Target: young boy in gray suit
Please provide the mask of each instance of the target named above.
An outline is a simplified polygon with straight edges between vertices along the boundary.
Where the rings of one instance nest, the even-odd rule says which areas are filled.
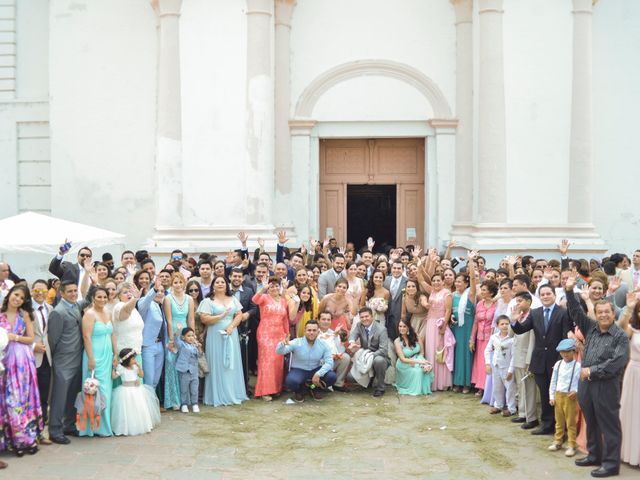
[[[198,363],[199,347],[194,330],[189,327],[182,329],[181,336],[177,341],[178,355],[176,361],[176,369],[179,375],[181,402],[181,410],[184,414],[189,412],[188,405],[191,404],[193,413],[199,413],[198,398],[198,388],[199,384],[198,373]]]

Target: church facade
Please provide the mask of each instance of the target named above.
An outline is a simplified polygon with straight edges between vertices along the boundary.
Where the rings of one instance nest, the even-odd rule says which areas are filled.
[[[307,0],[0,0],[0,218],[30,209],[128,234],[127,245],[163,252],[178,247],[188,252],[223,251],[235,247],[240,229],[274,246],[276,229],[286,229],[292,244],[329,236],[361,245],[368,234],[388,243],[443,247],[448,240],[492,254],[553,251],[560,238],[571,238],[575,250],[590,256],[639,248],[640,213],[637,188],[640,166],[635,120],[640,109],[640,56],[640,2],[623,0]]]

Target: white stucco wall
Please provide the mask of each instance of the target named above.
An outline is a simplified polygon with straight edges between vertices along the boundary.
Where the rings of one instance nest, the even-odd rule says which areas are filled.
[[[601,1],[594,6],[593,33],[594,145],[594,220],[597,228],[607,242],[610,250],[629,253],[640,247],[640,145],[638,141],[638,115],[640,111],[640,57],[637,50],[640,45],[640,1]]]
[[[194,0],[184,2],[180,21],[181,41],[181,70],[183,122],[183,158],[185,186],[185,223],[197,225],[239,225],[245,222],[245,203],[246,192],[244,179],[246,162],[245,127],[246,19],[243,2],[235,0]]]
[[[96,225],[126,234],[131,245],[141,244],[149,235],[154,224],[155,200],[154,160],[157,47],[156,40],[156,16],[148,2],[123,0],[99,1],[55,0],[50,2],[50,88],[51,98],[52,212],[55,216]]]

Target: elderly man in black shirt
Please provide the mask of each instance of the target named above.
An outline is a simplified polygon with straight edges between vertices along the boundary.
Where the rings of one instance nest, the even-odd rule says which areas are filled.
[[[585,417],[587,428],[587,443],[588,455],[574,462],[579,466],[601,466],[590,473],[594,477],[607,477],[619,474],[621,445],[621,427],[619,418],[620,400],[620,379],[629,357],[629,345],[628,336],[615,323],[615,312],[612,304],[605,300],[597,301],[594,306],[596,322],[585,314],[573,292],[577,274],[570,275],[565,285],[569,317],[581,330],[585,338],[585,343],[578,392],[578,400]]]

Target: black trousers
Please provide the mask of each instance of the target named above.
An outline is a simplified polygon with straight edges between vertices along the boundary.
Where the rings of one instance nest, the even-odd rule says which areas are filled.
[[[541,428],[547,429],[555,431],[555,415],[554,408],[549,403],[549,390],[551,378],[551,371],[539,374],[535,373],[535,381],[540,393],[541,409]]]
[[[580,381],[578,391],[578,401],[586,420],[587,434],[587,446],[589,458],[601,462],[604,469],[617,469],[620,465],[621,446],[622,434],[619,416],[620,404],[620,380],[615,378],[604,380]]]
[[[51,367],[45,353],[41,365],[41,366],[37,368],[37,380],[43,419],[45,423],[48,421],[48,409],[50,393],[51,377]]]

